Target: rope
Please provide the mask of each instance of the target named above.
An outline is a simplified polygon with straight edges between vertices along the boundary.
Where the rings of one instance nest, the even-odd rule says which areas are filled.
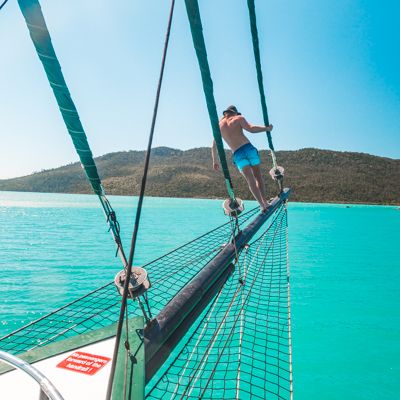
[[[210,354],[216,343],[216,341],[223,326],[225,325],[226,319],[230,311],[236,297],[236,295],[240,289],[239,286],[238,290],[233,297],[225,313],[223,318],[218,327],[215,333],[212,337],[208,344],[206,351],[203,355],[197,367],[194,371],[194,374],[192,374],[186,387],[180,398],[181,399],[186,398],[184,397],[189,397],[195,386],[194,386],[201,374],[203,369],[203,365],[208,361]],[[186,392],[189,388],[189,390],[186,396]]]
[[[242,282],[246,280],[247,273],[246,276],[239,275],[241,280],[228,306],[223,318],[208,344],[206,351],[203,355],[198,365],[192,374],[191,374],[189,382],[180,399],[184,398],[185,393],[189,389],[187,396],[189,396],[194,388],[195,383],[199,378],[201,374],[203,365],[206,363],[215,344],[218,338],[220,332],[225,323],[234,304],[235,300],[239,293],[243,293],[244,284]],[[259,243],[256,253],[257,254],[260,249],[266,234],[261,237],[263,238]],[[245,300],[243,300],[241,309],[239,315],[242,313],[245,304]],[[214,308],[208,312],[210,318],[211,315]],[[248,271],[252,264],[252,262],[247,270]],[[195,350],[196,346],[195,344],[193,351]],[[200,337],[197,341],[200,342]],[[214,364],[217,365],[218,361]],[[238,257],[238,253],[235,254]],[[236,261],[238,261],[237,257]],[[246,251],[247,254],[247,248]]]
[[[228,168],[219,125],[219,120],[214,96],[212,79],[208,61],[199,8],[197,0],[185,0],[186,8],[191,30],[192,37],[199,65],[202,79],[203,89],[205,95],[207,107],[214,138],[217,148],[220,162],[223,173],[228,194],[231,200],[235,201],[235,197],[232,182]]]
[[[288,319],[288,342],[289,364],[289,370],[290,392],[290,400],[293,400],[293,374],[292,353],[292,349],[291,326],[291,309],[290,286],[290,273],[289,252],[289,248],[288,233],[287,230],[285,235],[286,243],[286,254],[287,276],[287,297]],[[287,203],[284,204],[285,212],[287,212]]]
[[[267,127],[269,124],[269,120],[264,87],[263,81],[263,77],[261,65],[260,51],[255,8],[255,4],[254,0],[247,0],[249,12],[253,48],[255,60],[257,74],[257,78],[260,96],[262,110],[264,123]],[[273,166],[276,170],[277,164],[275,154],[275,150],[273,145],[271,133],[266,131],[268,143],[271,153],[273,164]]]
[[[94,192],[100,196],[104,194],[100,179],[87,138],[86,134],[68,88],[53,46],[50,35],[43,16],[39,2],[36,0],[18,0],[19,5],[29,30],[31,38],[44,68],[66,126],[72,140],[88,179]]]
[[[244,284],[237,284],[238,268],[207,311],[202,319],[182,348],[156,383],[152,384],[146,397],[153,399],[162,398],[185,398],[189,397],[204,398],[250,398],[254,397],[261,398],[260,394],[276,394],[282,399],[281,394],[288,392],[289,381],[285,377],[290,371],[286,368],[288,355],[285,351],[284,337],[287,333],[284,329],[284,320],[279,313],[285,314],[283,303],[279,306],[280,299],[285,293],[286,274],[280,291],[281,273],[286,270],[281,265],[285,258],[283,233],[286,229],[286,208],[281,207],[275,215],[270,225],[261,236],[242,248],[241,260],[243,264],[244,274],[243,278]],[[271,320],[265,318],[271,307]],[[240,341],[238,345],[233,335]],[[260,379],[264,382],[261,386]],[[270,390],[275,389],[277,393]]]
[[[4,0],[0,6],[0,10],[3,8],[8,1],[9,0]]]
[[[113,209],[107,197],[103,194],[104,195],[98,196],[98,197],[103,208],[104,213],[106,216],[106,221],[109,227],[108,231],[111,232],[112,236],[117,247],[116,255],[120,254],[119,255],[125,267],[127,264],[127,260],[124,252],[120,235],[120,225],[117,219],[116,213]]]
[[[119,254],[124,266],[126,266],[127,262],[122,246],[121,241],[118,222],[114,211],[105,195],[93,156],[82,124],[77,110],[71,96],[61,69],[61,66],[57,58],[45,20],[38,0],[18,0],[19,6],[24,17],[37,53],[41,61],[51,86],[62,116],[69,134],[80,159],[88,180],[94,192],[98,197],[106,216],[109,227],[117,247],[117,254]],[[4,1],[1,7],[5,5]]]
[[[202,356],[200,361],[197,366],[191,374],[188,382],[180,398],[190,397],[192,391],[196,382],[199,378],[201,374],[203,365],[207,362],[211,351],[227,318],[237,296],[241,292],[243,292],[244,285],[240,283],[235,292],[222,319],[208,344],[206,351]],[[203,319],[203,322],[205,317],[210,318],[215,307],[222,292],[222,288],[218,295],[213,302],[213,304]],[[189,363],[205,329],[204,325],[203,328],[189,358],[186,362],[184,370],[186,370]],[[263,241],[266,237],[267,233],[271,227],[270,226],[264,234],[260,238],[252,243],[258,243],[256,254],[260,251]],[[175,386],[174,393],[175,394],[181,378]],[[271,225],[276,221],[279,213],[275,216]],[[247,255],[248,246],[244,246],[245,250],[245,255]],[[252,261],[250,265],[246,270],[247,272],[253,263]],[[239,313],[243,311],[243,306]],[[244,276],[243,281],[245,280],[246,276]],[[235,262],[239,262],[237,258]],[[272,243],[268,246],[271,247]],[[238,253],[236,253],[236,254],[238,258]],[[232,225],[232,220],[230,222]],[[276,235],[275,231],[274,235]]]
[[[236,238],[238,234],[239,236],[240,230],[239,222],[237,217],[236,215],[233,219],[231,216],[230,221],[232,234],[232,242],[234,247],[235,253],[235,257],[234,266],[238,265],[239,273],[239,279],[242,279],[243,275],[242,273],[241,264],[239,261],[239,252],[236,243]]]
[[[125,362],[124,379],[124,383],[123,398],[124,400],[127,398],[126,393],[127,395],[128,379],[128,365],[130,356],[130,352],[129,335],[129,328],[128,324],[129,320],[128,316],[129,316],[128,306],[126,306],[125,313],[126,311],[125,320],[125,326],[126,330],[125,335],[126,333],[125,348]]]
[[[178,381],[172,394],[171,399],[172,400],[174,395],[177,394],[177,391],[183,378],[184,378],[184,374],[189,365],[191,360],[195,353],[196,348],[202,338],[204,333],[208,327],[208,324],[210,319],[210,315],[213,313],[214,309],[218,303],[218,301],[221,295],[222,289],[223,288],[221,288],[214,300],[211,306],[210,311],[206,313],[204,317],[201,321],[199,325],[204,321],[205,321],[204,325],[200,333],[195,345],[190,354],[190,355],[187,360],[184,367],[183,372],[180,376]],[[194,335],[195,331],[193,334]]]
[[[217,366],[220,361],[223,354],[234,332],[235,327],[241,314],[243,311],[256,281],[262,269],[261,266],[257,272],[251,283],[250,287],[247,294],[242,301],[242,305],[239,310],[239,312],[236,316],[234,320],[231,328],[229,332],[228,337],[223,345],[221,350],[219,352],[217,359],[209,377],[208,378],[205,386],[200,394],[199,398],[203,398],[204,395],[214,375]],[[231,308],[235,299],[242,287],[239,287],[234,296],[232,300],[224,317],[226,319],[227,315]],[[277,233],[276,229],[273,236],[273,239],[270,244],[264,256],[264,261],[267,256],[269,251],[272,247],[275,238]]]
[[[243,285],[240,284],[237,288],[234,294],[231,299],[229,304],[219,325],[215,332],[212,336],[211,340],[208,342],[206,350],[196,368],[190,377],[189,381],[181,397],[181,400],[185,395],[187,390],[190,389],[186,396],[189,397],[193,389],[196,382],[199,378],[202,372],[202,368],[208,360],[210,353],[214,346],[222,329],[233,306],[236,298],[239,293],[243,291]],[[210,378],[200,397],[201,399],[210,381],[211,377]],[[219,356],[215,364],[216,365],[218,364],[220,357],[219,357],[223,352],[218,351]],[[235,327],[235,323],[231,330]],[[222,351],[226,348],[224,346]],[[259,246],[261,246],[261,242]]]
[[[166,35],[165,40],[160,72],[156,96],[147,149],[145,162],[140,191],[139,199],[136,214],[135,222],[132,236],[130,252],[126,272],[126,279],[125,279],[119,318],[116,335],[116,339],[115,343],[110,375],[107,390],[106,400],[111,400],[112,389],[114,378],[123,324],[124,320],[124,315],[127,301],[129,282],[132,269],[132,265],[135,252],[136,243],[140,220],[142,207],[148,172],[152,144],[157,116],[162,83],[164,72],[168,47],[174,9],[175,0],[172,0],[170,10]]]
[[[239,400],[240,396],[241,371],[242,363],[243,342],[243,338],[245,329],[245,320],[246,314],[243,312],[244,308],[245,300],[243,287],[245,283],[243,279],[241,274],[239,282],[241,283],[242,287],[241,293],[242,307],[240,311],[240,324],[239,337],[238,360],[238,370],[236,380],[236,386],[235,399]],[[243,276],[247,276],[247,274],[249,267],[246,268],[247,264],[247,257],[250,246],[245,244],[244,248],[243,267],[243,272],[244,270]],[[260,242],[258,250],[261,246]]]

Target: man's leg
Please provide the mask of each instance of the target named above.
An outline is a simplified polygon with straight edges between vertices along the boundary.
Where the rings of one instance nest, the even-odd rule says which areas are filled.
[[[259,189],[261,193],[262,198],[264,203],[266,203],[266,192],[264,180],[262,176],[262,175],[259,163],[258,165],[254,165],[251,167]]]
[[[259,203],[261,208],[265,209],[266,205],[266,204],[259,187],[256,180],[255,176],[254,176],[252,167],[248,165],[243,167],[242,172],[248,184],[250,190],[254,197]]]

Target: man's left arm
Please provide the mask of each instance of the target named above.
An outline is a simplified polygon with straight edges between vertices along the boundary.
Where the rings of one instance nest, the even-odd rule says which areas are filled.
[[[219,170],[219,165],[217,155],[217,151],[216,142],[217,141],[213,140],[211,148],[212,158],[213,168],[215,171]]]

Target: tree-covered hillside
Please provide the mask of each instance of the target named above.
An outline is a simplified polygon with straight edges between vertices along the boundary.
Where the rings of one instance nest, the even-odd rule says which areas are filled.
[[[277,160],[285,169],[285,185],[295,189],[291,200],[309,202],[341,202],[395,204],[400,204],[400,161],[361,153],[342,152],[314,149],[304,149],[296,151],[277,151]],[[215,172],[212,168],[209,148],[200,148],[184,151],[162,147],[152,150],[151,165],[146,194],[152,196],[218,198],[226,198],[225,186],[221,172]],[[0,181],[0,190],[70,193],[92,193],[79,162],[66,166],[33,174],[28,176]],[[127,151],[107,154],[95,159],[107,193],[124,195],[139,194],[145,151]],[[238,196],[245,199],[251,197],[245,181],[232,165],[231,171],[235,190]],[[265,173],[267,186],[271,195],[275,192],[274,184],[268,174],[271,161],[266,151],[261,151],[262,166]],[[232,155],[227,152],[229,163]]]

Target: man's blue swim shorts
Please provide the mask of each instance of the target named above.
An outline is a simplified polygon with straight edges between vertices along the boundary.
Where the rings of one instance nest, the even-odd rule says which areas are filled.
[[[237,149],[233,154],[233,163],[236,165],[240,172],[242,172],[244,166],[254,166],[260,164],[260,160],[258,152],[256,148],[250,143],[246,143]]]

